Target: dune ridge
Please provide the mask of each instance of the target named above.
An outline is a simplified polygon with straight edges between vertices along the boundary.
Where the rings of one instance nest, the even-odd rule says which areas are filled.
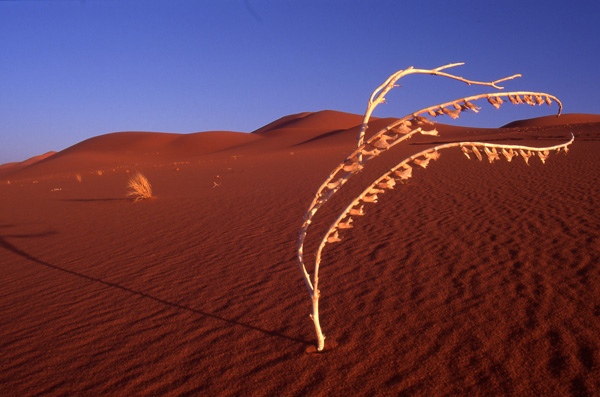
[[[559,116],[545,116],[528,119],[514,121],[503,126],[501,128],[537,127],[557,126],[564,125],[582,124],[589,123],[600,123],[600,115],[594,114],[570,113]]]

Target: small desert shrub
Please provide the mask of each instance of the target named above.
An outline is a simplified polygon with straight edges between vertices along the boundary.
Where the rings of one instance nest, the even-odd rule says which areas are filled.
[[[128,196],[133,197],[133,201],[138,201],[152,198],[152,189],[150,184],[148,180],[142,173],[138,172],[130,179],[128,183],[128,188],[131,190],[128,192]]]

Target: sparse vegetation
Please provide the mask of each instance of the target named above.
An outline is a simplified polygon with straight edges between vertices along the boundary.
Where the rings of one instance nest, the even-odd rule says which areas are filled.
[[[549,147],[534,147],[485,143],[481,142],[456,142],[439,145],[419,152],[401,161],[374,181],[359,195],[352,200],[326,231],[317,249],[312,276],[312,280],[305,266],[303,249],[308,229],[315,214],[348,180],[351,176],[363,170],[366,163],[396,145],[409,139],[416,134],[439,135],[434,125],[427,117],[447,115],[455,119],[464,111],[478,112],[480,108],[474,105],[474,101],[485,98],[494,108],[500,108],[505,98],[515,105],[525,103],[533,106],[545,104],[549,106],[555,101],[559,107],[559,116],[563,106],[556,97],[545,93],[524,91],[491,93],[467,97],[425,108],[394,121],[377,132],[365,141],[365,135],[372,112],[380,104],[385,102],[385,96],[392,88],[396,87],[395,82],[403,76],[416,73],[441,76],[464,82],[470,85],[483,85],[501,89],[497,84],[520,76],[515,75],[487,83],[468,80],[442,71],[460,64],[448,64],[432,70],[410,68],[399,71],[391,76],[371,94],[359,134],[356,149],[332,171],[317,191],[305,215],[299,234],[297,250],[298,263],[312,302],[312,312],[310,316],[314,324],[318,342],[317,350],[322,351],[325,346],[325,337],[321,330],[318,307],[320,292],[318,288],[318,277],[322,251],[327,244],[343,241],[342,232],[352,228],[352,216],[361,216],[365,214],[365,207],[378,202],[378,196],[412,177],[413,166],[424,168],[439,158],[441,149],[460,148],[469,160],[471,153],[481,161],[484,153],[491,163],[503,156],[510,162],[514,156],[521,156],[528,165],[530,157],[535,153],[544,164],[551,151],[567,151],[574,138],[562,144]]]
[[[133,198],[134,202],[147,199],[153,198],[151,185],[146,177],[141,173],[139,172],[132,176],[129,181],[128,184],[129,189],[128,196]]]

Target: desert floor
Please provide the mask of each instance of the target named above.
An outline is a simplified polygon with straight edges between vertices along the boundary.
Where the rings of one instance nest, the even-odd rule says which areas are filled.
[[[321,319],[328,347],[324,353],[308,353],[316,341],[310,315],[310,300],[296,261],[296,243],[303,216],[317,188],[353,148],[361,116],[327,111],[287,116],[251,134],[213,132],[183,135],[134,132],[101,135],[34,163],[0,166],[0,395],[349,395],[600,395],[600,115],[568,115],[521,121],[499,130],[440,126],[440,137],[418,137],[374,159],[320,210],[306,240],[309,260],[324,230],[350,200],[377,176],[403,158],[434,143],[465,139],[532,145],[559,144],[576,135],[568,153],[551,154],[545,165],[537,158],[495,162],[468,160],[457,148],[441,152],[441,158],[392,191],[383,194],[337,243],[326,246],[320,273]],[[134,203],[126,197],[127,181],[136,170],[145,173],[153,187],[155,199]],[[371,131],[386,120],[373,120]]]

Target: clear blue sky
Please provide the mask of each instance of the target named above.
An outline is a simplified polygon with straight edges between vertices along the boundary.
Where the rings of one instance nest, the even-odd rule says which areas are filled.
[[[600,1],[493,1],[265,0],[25,0],[0,2],[0,163],[18,161],[52,150],[58,151],[85,139],[110,132],[132,130],[186,133],[210,130],[252,131],[286,114],[329,109],[362,114],[371,91],[393,72],[408,67],[431,68],[454,62],[467,62],[453,71],[460,76],[487,81],[521,72],[524,77],[505,83],[506,89],[544,91],[560,97],[568,113],[600,113],[595,95],[600,87]],[[379,107],[373,116],[401,116],[425,106],[493,89],[474,87],[432,76],[412,75],[398,82],[403,85],[388,95],[388,104]],[[462,117],[455,122],[462,125],[496,127],[513,120],[551,114],[555,109],[507,105],[499,110],[486,106],[487,112]]]

